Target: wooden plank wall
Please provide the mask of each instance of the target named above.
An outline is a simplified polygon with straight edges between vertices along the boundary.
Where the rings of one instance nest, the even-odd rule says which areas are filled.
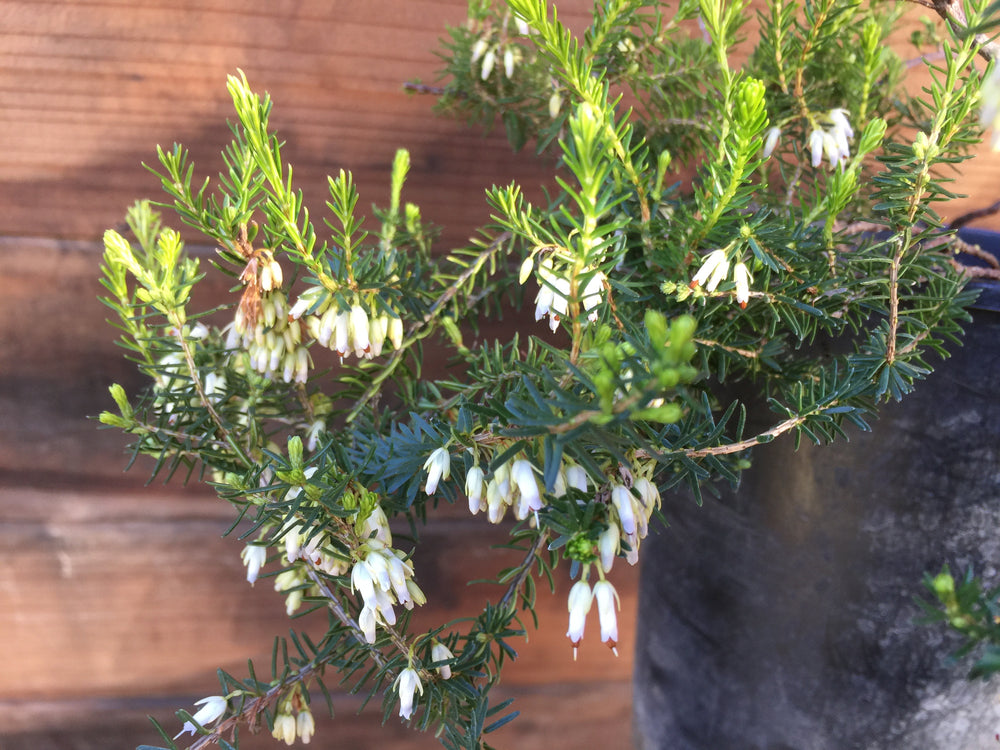
[[[237,542],[218,538],[231,518],[230,509],[201,488],[175,485],[142,488],[142,473],[122,475],[124,439],[86,419],[109,406],[106,387],[117,381],[134,391],[141,383],[120,356],[96,298],[101,235],[137,196],[158,197],[158,181],[140,165],[155,159],[155,144],[185,143],[203,176],[217,172],[230,114],[224,76],[241,67],[255,88],[272,92],[275,118],[300,186],[315,207],[325,199],[325,176],[342,168],[353,170],[365,205],[386,200],[389,168],[396,147],[409,148],[414,166],[405,197],[423,206],[424,217],[445,227],[442,248],[462,242],[489,214],[481,192],[486,185],[519,179],[533,196],[549,173],[525,154],[512,156],[501,133],[486,137],[431,114],[431,100],[402,92],[403,80],[432,80],[439,63],[432,53],[445,25],[462,21],[466,0],[289,0],[236,4],[223,0],[82,0],[55,2],[6,0],[0,4],[0,415],[0,639],[0,749],[128,747],[156,739],[144,717],[149,712],[173,727],[172,711],[214,690],[217,665],[241,673],[246,656],[266,659],[273,636],[287,631],[282,601],[264,584],[252,589],[243,582]],[[532,633],[506,683],[505,694],[520,696],[521,717],[497,739],[501,746],[527,749],[588,743],[605,748],[629,748],[629,681],[636,592],[635,571],[614,571],[623,599],[622,655],[617,660],[591,638],[575,664],[564,638],[566,581],[553,597],[542,596],[542,631]],[[506,563],[483,552],[492,530],[459,515],[431,531],[441,539],[418,565],[432,604],[420,616],[428,625],[454,616],[486,598],[488,591],[463,586],[456,571],[488,574]],[[324,746],[431,748],[438,743],[394,724],[382,731],[377,714],[355,715],[356,699],[340,697],[337,718],[322,722]],[[996,159],[989,158],[964,173],[956,188],[974,197],[945,211],[953,215],[996,200]],[[561,18],[580,29],[588,2],[561,0]]]
[[[154,160],[156,144],[189,146],[201,175],[216,174],[232,108],[225,89],[225,76],[241,67],[255,88],[273,94],[274,119],[307,200],[322,207],[327,174],[352,169],[365,206],[387,201],[389,168],[397,146],[409,148],[414,163],[405,198],[421,205],[425,218],[446,228],[441,247],[462,243],[488,215],[483,188],[518,178],[536,197],[548,171],[526,155],[512,155],[501,133],[487,137],[431,113],[432,99],[403,92],[404,80],[432,81],[439,64],[433,52],[446,26],[463,20],[466,0],[289,0],[236,4],[223,0],[4,1],[0,7],[0,442],[0,659],[0,749],[129,748],[156,739],[146,713],[174,727],[173,711],[216,689],[215,669],[221,666],[243,675],[247,656],[267,662],[273,637],[288,631],[282,600],[265,581],[253,589],[244,582],[237,541],[219,538],[233,517],[229,507],[198,486],[144,486],[142,471],[122,475],[124,438],[86,419],[110,405],[106,386],[120,381],[133,391],[142,384],[115,347],[98,298],[99,239],[108,226],[120,226],[126,206],[137,197],[159,197],[158,180],[141,166]],[[505,696],[520,696],[524,716],[504,732],[500,745],[532,748],[598,739],[605,748],[628,747],[630,654],[627,647],[617,660],[596,639],[575,664],[564,636],[566,584],[554,596],[542,596],[543,631],[533,633],[505,684]],[[485,545],[500,538],[482,522],[458,514],[433,529],[438,540],[418,566],[431,601],[419,620],[427,626],[473,611],[494,592],[461,581],[469,570],[484,578],[512,560],[486,554]],[[336,719],[321,721],[320,746],[431,748],[438,742],[393,722],[383,731],[377,711],[356,716],[358,699],[339,696]],[[632,639],[636,571],[624,571],[618,578],[625,602],[622,642]],[[564,6],[563,17],[580,27],[583,1]],[[270,737],[245,745],[271,748]]]

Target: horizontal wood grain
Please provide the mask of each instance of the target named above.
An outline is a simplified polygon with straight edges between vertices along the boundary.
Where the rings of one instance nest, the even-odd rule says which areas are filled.
[[[142,166],[155,161],[155,147],[179,142],[190,148],[199,176],[214,176],[222,167],[219,151],[231,136],[225,121],[233,117],[225,76],[242,68],[256,91],[268,91],[274,100],[273,121],[315,219],[322,220],[327,174],[353,170],[363,213],[387,201],[391,161],[398,146],[409,149],[413,165],[403,198],[421,205],[424,219],[444,227],[439,252],[461,244],[490,216],[483,189],[517,180],[534,200],[551,180],[551,165],[510,150],[501,131],[486,135],[433,114],[434,98],[404,93],[405,80],[433,81],[441,62],[433,55],[446,26],[463,21],[467,0],[277,0],[245,4],[222,0],[4,0],[0,5],[0,283],[0,643],[5,646],[0,673],[0,750],[94,750],[157,741],[145,713],[175,728],[174,710],[216,691],[216,667],[243,675],[247,657],[267,663],[273,638],[289,630],[282,600],[263,579],[253,588],[246,584],[236,538],[220,539],[234,512],[202,486],[144,486],[142,469],[123,476],[125,437],[88,419],[111,406],[106,387],[117,381],[134,393],[144,382],[113,344],[114,332],[103,322],[110,312],[97,302],[101,236],[137,197],[162,198],[157,178]],[[567,579],[560,577],[556,594],[539,593],[540,630],[530,629],[497,697],[517,697],[522,716],[495,736],[498,747],[534,750],[569,747],[627,748],[638,571],[619,562],[611,576],[622,597],[621,654],[616,660],[599,641],[593,619],[576,663],[565,637]],[[416,614],[422,628],[476,612],[496,588],[465,585],[468,578],[489,577],[515,559],[488,546],[503,539],[501,532],[455,508],[434,515],[414,566],[430,602]],[[322,720],[315,746],[419,750],[439,746],[431,737],[410,732],[393,719],[383,728],[377,707],[357,716],[358,698],[336,696],[337,718]],[[980,158],[964,164],[953,189],[971,197],[938,207],[946,219],[996,201],[999,157],[980,150]],[[579,32],[593,0],[558,0],[560,18]],[[201,300],[225,298],[227,279],[206,280]],[[902,50],[919,11],[900,24],[897,49]],[[276,746],[268,736],[242,743],[248,750]],[[191,232],[194,252],[210,253]],[[979,225],[1000,229],[994,216]]]
[[[179,708],[191,708],[192,701],[201,696],[189,695],[138,699],[82,699],[77,701],[20,703],[0,701],[0,736],[0,746],[7,750],[124,750],[141,743],[158,744],[159,738],[146,716],[154,716],[166,729],[176,731],[181,724],[172,713]],[[599,680],[592,683],[497,688],[494,700],[516,699],[510,710],[521,711],[519,717],[488,737],[495,747],[522,750],[550,750],[554,748],[592,747],[604,750],[625,750],[630,747],[630,683],[613,680]],[[360,701],[355,696],[334,695],[335,716],[331,719],[321,696],[313,697],[313,711],[318,728],[312,746],[331,748],[381,748],[385,750],[431,750],[442,746],[430,735],[410,730],[394,715],[382,726],[380,707],[375,703],[359,713]],[[240,746],[245,750],[273,749],[277,744],[266,732],[255,736],[242,732]]]
[[[133,198],[158,194],[157,181],[140,166],[155,159],[155,146],[181,142],[190,148],[203,175],[214,175],[221,167],[218,151],[229,138],[226,122],[233,112],[225,87],[226,75],[243,68],[255,89],[270,92],[275,103],[272,123],[287,144],[285,153],[296,168],[297,182],[318,214],[326,194],[325,177],[344,168],[354,171],[364,206],[386,201],[390,163],[397,146],[411,149],[414,167],[408,199],[423,206],[425,218],[446,227],[445,244],[461,243],[487,217],[483,188],[521,176],[532,190],[551,177],[528,153],[513,157],[501,132],[486,139],[459,123],[435,117],[432,98],[407,94],[402,87],[407,80],[433,80],[441,64],[434,53],[447,28],[464,20],[465,0],[370,0],[366,3],[309,1],[234,6],[215,1],[119,3],[87,2],[6,2],[0,10],[0,138],[0,234],[94,239],[117,220]],[[560,3],[564,20],[579,27],[588,2]]]
[[[0,680],[0,700],[57,699],[102,696],[138,696],[170,692],[211,691],[217,666],[243,675],[247,657],[269,665],[273,638],[289,630],[283,601],[266,578],[249,587],[239,555],[242,544],[235,536],[219,539],[236,514],[204,488],[191,487],[184,492],[150,488],[124,492],[0,488],[0,615],[0,642],[18,645],[6,652]],[[504,589],[492,584],[469,585],[467,581],[494,577],[502,568],[519,562],[519,555],[490,547],[505,540],[505,531],[477,518],[434,513],[413,561],[416,579],[428,596],[428,604],[414,611],[413,627],[424,630],[480,611],[485,602],[498,599]],[[505,672],[505,685],[629,678],[637,591],[637,571],[620,561],[611,576],[622,597],[621,655],[616,659],[599,640],[595,619],[576,662],[564,633],[569,582],[561,572],[554,595],[543,584],[538,598],[539,631],[528,622],[528,641],[513,644],[523,656]],[[315,636],[323,621],[297,621]]]

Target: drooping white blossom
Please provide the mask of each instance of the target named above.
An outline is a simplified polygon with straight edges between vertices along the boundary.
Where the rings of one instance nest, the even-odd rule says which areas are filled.
[[[415,693],[423,694],[423,688],[418,673],[412,667],[408,667],[401,671],[394,684],[398,692],[400,703],[399,715],[405,719],[409,719],[412,715],[414,708],[414,701]]]
[[[447,449],[443,447],[439,447],[434,450],[424,464],[423,467],[428,473],[425,486],[425,491],[427,495],[431,495],[436,491],[439,481],[450,477],[450,455]]]
[[[566,480],[569,487],[585,492],[588,490],[588,479],[586,471],[583,467],[575,463],[569,463],[566,467]]]
[[[247,568],[247,580],[252,586],[259,576],[260,570],[266,562],[268,554],[268,548],[264,545],[250,543],[246,545],[241,554],[243,561]]]
[[[510,466],[507,462],[499,466],[494,470],[493,475],[487,483],[486,492],[487,513],[489,522],[495,524],[501,521],[508,507],[512,504],[514,500],[510,475]]]
[[[479,37],[473,46],[471,53],[471,61],[474,62],[478,61],[484,54],[487,50],[489,46],[489,41],[483,37]]]
[[[716,249],[707,256],[691,282],[691,287],[704,286],[706,291],[713,292],[728,275],[729,269],[729,261],[726,252],[721,249]]]
[[[618,631],[616,610],[620,607],[620,601],[617,592],[614,587],[609,581],[603,579],[594,584],[593,591],[593,596],[597,603],[601,632],[601,638],[617,656]]]
[[[296,715],[296,730],[303,744],[309,744],[315,731],[315,723],[312,713],[307,709],[303,709]]]
[[[767,132],[763,149],[763,158],[765,159],[769,158],[775,149],[782,133],[781,129],[778,127],[772,127]]]
[[[574,650],[574,659],[576,658],[577,650],[585,632],[586,617],[591,607],[593,598],[592,590],[587,582],[581,579],[574,584],[569,593],[568,598],[569,623],[567,636],[570,640]]]
[[[481,70],[481,79],[485,81],[490,77],[496,61],[496,52],[495,48],[489,48],[482,57]]]
[[[359,614],[358,621],[358,625],[367,643],[372,644],[375,642],[376,638],[377,613],[374,607],[364,606]]]
[[[816,128],[810,134],[809,141],[809,145],[811,157],[811,163],[812,167],[816,168],[822,163],[824,150],[824,138],[825,134],[822,129]]]
[[[216,695],[197,700],[194,705],[202,707],[190,716],[194,722],[201,726],[205,727],[220,718],[227,711],[227,701],[225,697]],[[188,732],[193,736],[197,730],[192,721],[186,721],[181,731],[176,735],[175,739]]]
[[[522,520],[528,516],[530,512],[539,510],[543,507],[538,483],[533,465],[527,459],[517,459],[510,467],[510,478],[517,489],[519,497],[518,505],[515,511],[515,517]]]
[[[597,544],[601,566],[604,572],[610,572],[613,566],[614,561],[620,549],[620,529],[614,525],[609,525],[607,529],[599,536]]]
[[[515,62],[515,53],[512,47],[508,46],[505,50],[503,55],[505,76],[509,79],[513,77]]]
[[[369,321],[367,313],[364,308],[356,304],[351,307],[348,322],[349,344],[353,349],[355,356],[363,358],[370,352]]]
[[[736,299],[741,309],[746,309],[749,299],[749,286],[752,280],[747,267],[744,262],[739,262],[734,266],[733,276],[736,287]]]
[[[636,523],[633,505],[633,497],[631,491],[623,485],[619,484],[614,484],[611,490],[611,500],[613,505],[617,512],[620,526],[624,534],[633,534],[636,530]]]
[[[468,501],[468,506],[471,513],[475,515],[481,510],[486,510],[486,504],[483,494],[485,483],[483,470],[477,465],[469,469],[466,476],[465,490]]]
[[[296,737],[296,731],[297,727],[295,718],[289,713],[280,713],[275,716],[272,732],[272,736],[276,739],[290,746],[294,744]]]
[[[596,272],[588,281],[583,291],[582,300],[583,307],[588,313],[588,319],[592,322],[598,321],[598,314],[596,307],[601,303],[606,277],[602,272]]]

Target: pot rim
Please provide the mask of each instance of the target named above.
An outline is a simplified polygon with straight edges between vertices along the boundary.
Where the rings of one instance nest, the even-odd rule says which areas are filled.
[[[968,287],[974,289],[979,289],[980,293],[975,303],[969,306],[972,310],[986,310],[1000,312],[1000,281],[982,278],[975,278],[969,282]],[[963,227],[957,233],[960,238],[967,243],[977,245],[983,250],[1000,259],[1000,232],[991,230]],[[959,253],[958,258],[962,264],[975,267],[987,267],[987,263],[980,258],[965,254]]]

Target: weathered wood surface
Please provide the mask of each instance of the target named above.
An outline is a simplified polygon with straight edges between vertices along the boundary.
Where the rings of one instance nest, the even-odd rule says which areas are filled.
[[[251,589],[238,555],[242,545],[236,538],[218,539],[235,517],[228,505],[193,487],[183,494],[160,491],[124,492],[0,488],[0,592],[6,605],[0,611],[0,633],[18,648],[5,659],[0,700],[127,694],[210,688],[216,665],[242,674],[249,656],[268,666],[274,635],[288,634],[283,599],[264,578]],[[488,599],[497,600],[504,589],[484,584],[468,586],[469,579],[487,579],[518,560],[518,555],[488,548],[504,539],[503,533],[478,518],[446,518],[430,523],[414,561],[416,579],[429,595],[429,605],[414,611],[414,627],[431,627],[480,609]],[[562,680],[626,679],[631,663],[627,654],[616,659],[592,630],[575,664],[565,635],[567,581],[560,581],[556,593],[540,592],[538,612],[543,628],[537,632],[527,622],[529,639],[521,650],[531,657],[511,667],[507,682],[541,683],[558,674]],[[622,643],[630,643],[635,599],[635,570],[622,563],[613,573],[623,596]]]
[[[98,705],[113,707],[97,712],[106,727],[138,739],[152,740],[148,727],[128,708],[153,696],[175,695],[173,703],[163,700],[153,713],[163,722],[172,722],[172,711],[190,704],[195,697],[218,692],[213,672],[217,666],[243,676],[248,656],[266,671],[274,636],[288,632],[282,599],[263,578],[252,588],[245,582],[237,539],[218,539],[233,517],[227,506],[202,490],[170,495],[161,491],[84,493],[70,490],[0,489],[0,597],[0,629],[5,643],[17,645],[6,654],[0,687],[0,738],[6,738],[3,747],[44,747],[43,737],[91,737],[92,716],[75,728],[72,718]],[[508,690],[534,685],[518,705],[529,721],[517,723],[517,747],[531,747],[531,730],[556,713],[555,726],[561,726],[580,709],[573,701],[559,706],[559,694],[577,701],[576,692],[614,689],[617,699],[605,706],[602,721],[616,716],[614,726],[601,729],[612,737],[627,733],[627,682],[631,669],[630,644],[633,638],[637,571],[622,565],[613,574],[622,596],[622,656],[616,659],[597,639],[595,622],[575,663],[564,635],[567,581],[553,594],[542,592],[539,599],[540,630],[529,627],[527,642],[514,643],[523,657],[509,668],[504,681]],[[466,586],[467,577],[488,578],[517,557],[487,550],[503,536],[477,519],[448,519],[432,525],[414,562],[418,580],[430,597],[429,605],[416,613],[414,626],[430,627],[479,609],[488,598],[495,601],[501,589],[489,585]],[[391,733],[399,747],[429,747],[429,739]],[[376,722],[350,718],[351,733],[373,730]],[[346,697],[347,709],[338,701],[340,716],[351,715],[358,701]],[[316,635],[307,618],[296,625]],[[24,745],[16,745],[19,733],[25,733]],[[47,732],[37,734],[39,720]]]
[[[483,187],[518,179],[533,196],[551,174],[528,154],[512,155],[501,132],[486,137],[432,114],[432,99],[402,92],[403,80],[431,81],[439,65],[433,53],[446,25],[462,21],[466,0],[279,0],[238,6],[224,0],[8,1],[0,4],[0,411],[0,637],[6,647],[0,673],[0,749],[123,747],[156,740],[142,715],[151,713],[172,726],[171,712],[214,690],[217,665],[241,674],[247,656],[267,661],[273,636],[288,632],[283,603],[264,579],[252,590],[243,580],[236,539],[219,540],[232,512],[205,490],[175,486],[142,488],[142,471],[123,476],[125,438],[86,419],[110,406],[106,386],[120,381],[132,392],[142,383],[113,344],[96,278],[103,230],[120,224],[125,208],[137,197],[159,197],[158,181],[141,164],[155,160],[155,144],[188,146],[203,177],[219,172],[231,109],[224,77],[242,67],[255,88],[271,91],[275,105],[273,117],[308,203],[322,205],[327,174],[352,169],[365,207],[386,201],[390,163],[397,146],[410,149],[413,167],[404,198],[420,204],[426,219],[445,227],[441,249],[460,243],[488,216]],[[623,599],[621,657],[615,660],[598,641],[593,624],[577,663],[564,639],[566,581],[554,595],[540,594],[541,631],[532,631],[505,683],[523,715],[497,739],[503,747],[628,746],[628,685],[634,628],[635,572],[622,565],[613,572]],[[419,621],[429,626],[459,615],[492,592],[461,583],[470,570],[486,578],[511,560],[482,549],[494,531],[458,512],[444,512],[429,532],[439,539],[416,560],[418,578],[432,599]],[[420,748],[438,746],[391,723],[381,730],[377,713],[355,718],[356,699],[344,698],[330,727],[345,745]],[[996,156],[967,165],[955,188],[972,196],[941,209],[947,218],[996,201]],[[589,0],[559,1],[560,17],[579,29]],[[220,278],[209,292],[223,295],[228,284]]]
[[[185,696],[158,714],[162,719],[200,695],[214,692],[214,669],[221,666],[241,676],[248,656],[267,665],[274,636],[288,632],[283,602],[264,579],[253,590],[244,582],[237,539],[219,540],[234,512],[202,487],[156,484],[145,489],[142,468],[123,476],[125,438],[113,430],[101,430],[87,417],[111,406],[106,386],[117,380],[134,389],[143,384],[112,343],[113,334],[103,321],[109,311],[96,301],[98,246],[90,242],[40,239],[0,239],[10,285],[0,297],[0,320],[6,321],[0,360],[0,500],[0,576],[0,636],[17,645],[0,672],[0,737],[17,730],[25,711],[46,706],[44,721],[56,720],[60,710],[100,695],[107,704],[166,694]],[[461,509],[444,509],[429,534],[441,540],[427,546],[427,559],[418,561],[418,579],[432,600],[416,621],[428,627],[477,610],[497,588],[465,586],[464,575],[487,579],[515,558],[484,549],[503,538],[480,519],[466,519]],[[616,660],[592,633],[576,664],[565,638],[565,580],[558,593],[540,597],[541,625],[519,648],[524,658],[509,670],[506,685],[591,683],[610,678],[624,685],[632,668],[629,648]],[[615,578],[623,597],[622,644],[629,643],[634,630],[635,572],[622,565]],[[228,280],[221,279],[204,290],[216,302],[227,294]],[[52,737],[91,736],[64,723]],[[38,316],[37,292],[46,288],[53,302]],[[136,738],[151,740],[145,721],[138,721]],[[24,736],[25,748],[44,739],[31,732]],[[414,742],[407,732],[400,743]]]
[[[109,406],[106,387],[117,380],[133,391],[142,383],[112,342],[96,278],[102,231],[120,224],[125,208],[137,197],[160,197],[158,180],[141,166],[155,161],[155,146],[181,142],[190,149],[200,175],[215,176],[232,115],[224,77],[241,67],[255,88],[269,90],[275,102],[273,120],[308,202],[323,204],[326,174],[352,169],[365,206],[387,200],[389,169],[396,147],[409,148],[413,165],[404,198],[421,205],[425,219],[445,227],[441,248],[462,243],[489,215],[482,191],[492,183],[519,179],[534,196],[549,173],[526,154],[512,156],[502,133],[484,136],[431,113],[433,99],[404,93],[404,80],[432,80],[440,62],[432,54],[447,25],[462,21],[466,0],[283,1],[239,7],[220,0],[156,2],[5,2],[0,15],[0,258],[0,550],[0,637],[8,646],[0,676],[0,747],[13,748],[124,747],[156,739],[142,715],[148,711],[172,726],[172,711],[215,689],[214,669],[220,665],[242,675],[247,656],[267,662],[273,637],[288,631],[282,600],[263,579],[253,590],[244,582],[235,539],[219,540],[232,511],[203,490],[176,486],[141,488],[143,472],[122,476],[124,438],[86,419]],[[606,737],[627,735],[629,656],[615,660],[596,639],[575,665],[564,639],[565,588],[541,597],[542,632],[532,632],[507,683],[537,686],[514,737],[519,748],[556,744],[561,736],[595,736],[600,719],[615,728]],[[512,559],[491,559],[482,548],[493,531],[454,513],[431,532],[440,538],[419,566],[421,582],[433,599],[420,622],[440,624],[497,593],[462,584],[458,570],[488,577]],[[358,700],[347,697],[330,729],[357,746],[430,747],[438,743],[395,726],[380,730],[378,716],[352,717]],[[626,607],[634,606],[634,576],[624,575],[621,585]],[[591,721],[580,721],[571,705],[589,700]],[[614,681],[596,699],[587,693],[606,676]],[[220,279],[210,292],[224,295],[227,283]],[[621,639],[632,632],[626,614]]]
[[[326,176],[344,168],[354,171],[364,207],[387,200],[389,167],[397,147],[409,148],[414,160],[408,198],[422,204],[426,219],[447,227],[449,240],[460,243],[488,215],[482,189],[519,177],[534,186],[547,175],[526,153],[513,158],[503,137],[487,137],[433,115],[431,98],[403,93],[402,84],[409,80],[433,81],[440,64],[434,53],[447,25],[463,21],[465,0],[281,1],[240,6],[218,0],[48,3],[7,1],[0,8],[0,135],[5,146],[0,162],[0,235],[95,239],[122,217],[125,207],[138,197],[158,195],[158,182],[140,164],[155,162],[155,146],[180,142],[190,147],[201,175],[215,175],[221,167],[219,148],[231,138],[226,122],[233,112],[225,86],[226,75],[243,68],[255,89],[271,91],[274,101],[273,124],[287,144],[286,154],[310,203],[321,207],[326,194]],[[573,0],[562,14],[572,22],[585,2]]]
[[[497,689],[496,699],[516,698],[511,710],[522,710],[520,717],[490,736],[495,746],[520,750],[549,750],[553,748],[594,747],[603,750],[625,750],[632,747],[629,737],[631,692],[629,682],[604,680],[581,684],[557,684]],[[142,743],[157,744],[158,736],[146,716],[153,716],[170,731],[179,725],[172,712],[189,698],[177,697],[116,701],[95,699],[70,702],[35,702],[25,707],[7,735],[0,735],[3,750],[124,750]],[[322,699],[312,705],[318,729],[312,746],[341,749],[378,747],[387,750],[431,750],[441,746],[431,735],[412,731],[393,718],[382,726],[380,706],[371,705],[359,715],[360,699],[352,696],[334,696],[335,717],[330,719]],[[246,750],[273,750],[277,745],[266,731],[256,736],[241,732],[240,747]],[[10,709],[0,703],[0,717]]]

